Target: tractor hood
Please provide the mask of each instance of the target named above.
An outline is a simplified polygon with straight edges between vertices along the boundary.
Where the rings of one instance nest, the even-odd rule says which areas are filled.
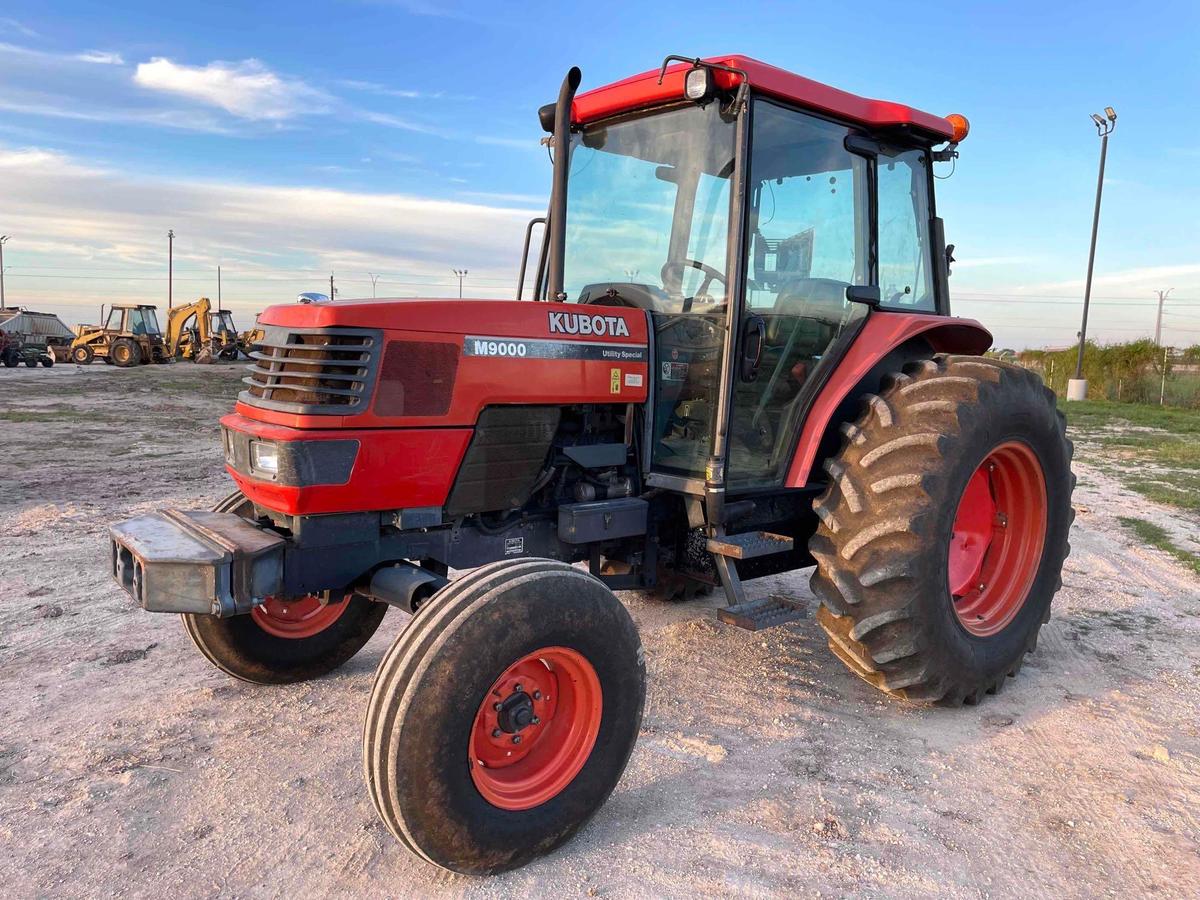
[[[473,426],[484,407],[497,404],[556,405],[583,403],[639,403],[645,401],[649,382],[647,316],[643,310],[590,305],[513,301],[412,299],[284,305],[268,308],[258,319],[264,334],[236,409],[245,417],[295,428],[363,428],[433,426]]]
[[[642,311],[624,308],[559,303],[445,299],[379,299],[317,304],[293,304],[270,307],[259,316],[259,324],[300,328],[368,328],[447,335],[473,335],[589,341],[625,342],[646,345],[646,317]]]

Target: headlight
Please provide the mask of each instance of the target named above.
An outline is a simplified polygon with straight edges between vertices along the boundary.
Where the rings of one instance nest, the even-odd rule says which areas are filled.
[[[685,95],[688,99],[696,101],[704,99],[709,94],[710,80],[710,72],[706,67],[700,66],[687,71],[685,78]]]
[[[278,473],[278,448],[276,444],[257,441],[252,441],[250,445],[251,453],[251,462],[253,468],[273,475]]]

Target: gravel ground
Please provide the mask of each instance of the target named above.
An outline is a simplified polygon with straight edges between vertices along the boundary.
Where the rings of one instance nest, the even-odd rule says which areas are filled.
[[[176,619],[134,610],[106,575],[106,523],[161,506],[206,507],[231,489],[220,463],[216,421],[237,389],[238,367],[181,365],[125,371],[102,366],[0,371],[0,534],[5,560],[0,609],[0,889],[6,896],[700,896],[998,896],[1200,896],[1200,581],[1164,554],[1137,546],[1116,516],[1136,514],[1194,536],[1200,523],[1134,495],[1095,468],[1080,465],[1071,555],[1051,622],[1020,676],[978,708],[917,709],[888,700],[849,674],[832,656],[812,618],[757,635],[717,624],[710,600],[667,606],[632,593],[621,595],[641,629],[650,668],[648,704],[640,741],[618,790],[577,839],[558,852],[518,872],[484,881],[447,874],[408,856],[377,821],[362,783],[359,738],[371,673],[405,618],[393,611],[368,647],[332,677],[290,688],[258,688],[229,680],[199,657]],[[750,596],[781,592],[813,605],[805,571],[750,583]]]

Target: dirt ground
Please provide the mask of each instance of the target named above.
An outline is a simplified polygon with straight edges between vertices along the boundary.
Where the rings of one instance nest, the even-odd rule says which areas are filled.
[[[231,489],[221,465],[216,422],[238,388],[239,368],[179,366],[126,371],[106,367],[0,370],[0,543],[4,559],[0,604],[0,890],[5,896],[595,896],[608,897],[783,896],[1200,896],[1200,580],[1162,552],[1139,547],[1116,519],[1131,512],[1193,537],[1200,522],[1131,493],[1098,469],[1080,464],[1072,547],[1054,617],[1020,676],[978,708],[916,709],[886,699],[848,673],[830,653],[812,618],[758,635],[716,623],[711,600],[665,606],[633,593],[622,595],[641,630],[650,668],[648,706],[639,743],[624,778],[609,802],[570,845],[521,871],[486,881],[450,875],[410,857],[378,824],[361,779],[360,728],[372,672],[405,618],[393,610],[370,645],[337,674],[302,686],[270,689],[240,684],[218,673],[194,650],[177,619],[135,610],[106,574],[106,523],[164,505],[206,507]],[[750,583],[750,596],[781,592],[813,604],[806,571]]]

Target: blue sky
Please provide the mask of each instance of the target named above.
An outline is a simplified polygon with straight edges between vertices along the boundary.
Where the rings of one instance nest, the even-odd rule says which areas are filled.
[[[1077,328],[1099,146],[1087,114],[1113,104],[1121,118],[1110,145],[1091,332],[1103,340],[1143,335],[1153,329],[1153,289],[1173,287],[1167,320],[1180,345],[1200,342],[1200,5],[1180,2],[1142,5],[1097,3],[897,4],[708,3],[644,4],[334,2],[317,4],[7,3],[0,12],[0,232],[14,235],[5,248],[8,301],[61,310],[68,321],[87,320],[99,303],[119,298],[165,300],[165,231],[176,229],[176,298],[215,293],[215,267],[223,265],[226,301],[243,314],[325,284],[332,268],[343,296],[370,295],[373,272],[380,297],[448,293],[452,266],[469,267],[468,294],[503,297],[514,280],[523,222],[544,207],[550,177],[535,115],[571,64],[583,67],[585,89],[653,67],[668,52],[701,55],[741,52],[864,95],[902,101],[936,113],[963,112],[973,124],[953,178],[939,182],[939,206],[960,260],[952,280],[957,313],[983,318],[1006,345],[1067,344]]]

